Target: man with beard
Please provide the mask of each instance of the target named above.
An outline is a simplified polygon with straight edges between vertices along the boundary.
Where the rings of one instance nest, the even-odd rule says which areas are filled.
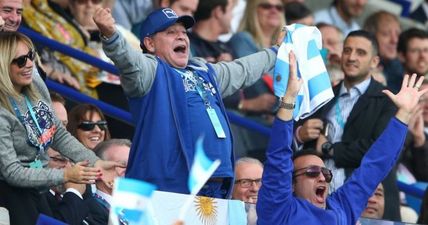
[[[428,34],[426,31],[416,28],[410,28],[400,34],[398,41],[397,49],[399,58],[403,65],[406,74],[415,73],[420,76],[425,76],[428,72]]]

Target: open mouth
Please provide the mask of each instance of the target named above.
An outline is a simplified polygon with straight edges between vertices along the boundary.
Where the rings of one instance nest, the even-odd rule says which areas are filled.
[[[328,189],[324,186],[320,186],[316,188],[315,193],[317,197],[317,200],[320,202],[324,202],[324,197],[327,190]]]
[[[184,54],[187,52],[187,47],[184,45],[179,45],[177,46],[173,49],[175,53],[179,53]]]

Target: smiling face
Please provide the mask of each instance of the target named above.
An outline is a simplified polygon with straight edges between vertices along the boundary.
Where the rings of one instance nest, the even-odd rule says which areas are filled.
[[[0,0],[0,17],[2,17],[5,23],[4,28],[5,31],[16,31],[20,25],[22,18],[23,4],[22,0]]]
[[[325,209],[326,205],[326,198],[327,200],[329,186],[323,174],[319,172],[319,176],[315,177],[309,177],[303,174],[294,178],[293,188],[294,194],[298,197],[305,199],[317,207]],[[294,171],[310,166],[314,165],[316,166],[325,167],[324,163],[318,156],[312,155],[306,155],[298,157],[294,161]]]
[[[144,40],[144,44],[148,51],[148,52],[153,54],[164,60],[169,64],[174,67],[179,68],[186,68],[189,58],[189,39],[185,28],[181,23],[176,23],[165,30],[157,33],[150,37],[146,37]]]
[[[32,76],[33,62],[31,59],[27,58],[24,66],[21,68],[16,64],[18,63],[11,63],[10,66],[10,78],[13,85],[16,91],[19,93],[21,92],[23,87],[30,85],[32,81]],[[16,53],[14,59],[16,59],[19,57],[24,56],[28,54],[30,50],[27,45],[26,45],[22,42],[18,42],[17,44]]]
[[[95,125],[93,129],[88,131],[78,128],[77,131],[77,138],[83,145],[89,149],[94,149],[96,145],[105,140],[105,132],[107,131],[100,129],[99,125]],[[97,122],[102,120],[99,114],[95,112],[87,112],[84,117],[83,121],[92,122]]]
[[[394,17],[384,16],[379,22],[377,26],[376,38],[379,44],[379,52],[380,56],[388,60],[396,59],[397,55],[397,50],[398,38],[401,31],[400,24]]]
[[[346,39],[343,47],[341,64],[345,75],[345,81],[352,85],[357,84],[365,80],[370,77],[370,72],[377,67],[379,61],[379,57],[374,54],[373,47],[370,41],[364,37],[356,36],[351,36]]]
[[[362,217],[376,219],[381,219],[383,218],[385,202],[383,185],[380,183],[377,188],[374,194],[369,198],[366,209],[364,211],[361,216]]]
[[[404,54],[400,53],[401,60],[405,62],[404,63],[405,69],[407,73],[416,73],[419,75],[424,75],[428,73],[428,38],[414,38],[410,39],[407,45],[407,50]]]
[[[242,181],[246,179],[251,180],[261,180],[263,172],[263,168],[260,165],[255,163],[242,162],[237,164],[235,170],[235,177],[236,181]],[[239,182],[234,185],[232,196],[233,199],[238,199],[248,203],[253,203],[253,204],[257,203],[258,192],[261,186],[254,182],[250,182],[250,186],[246,187],[242,182]]]
[[[279,0],[266,0],[268,1],[263,1],[258,5],[257,9],[257,13],[259,21],[259,23],[262,29],[275,29],[281,26],[282,21],[281,18],[284,14],[284,10],[282,2]]]

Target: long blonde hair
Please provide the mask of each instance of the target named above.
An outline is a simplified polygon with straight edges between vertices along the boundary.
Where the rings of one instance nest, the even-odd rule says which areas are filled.
[[[33,83],[27,86],[23,87],[22,93],[18,93],[14,88],[14,86],[10,78],[11,73],[10,68],[12,61],[15,56],[17,48],[19,42],[24,44],[30,49],[34,49],[34,45],[28,37],[18,32],[0,32],[0,102],[2,106],[7,108],[10,112],[14,113],[8,97],[16,98],[20,98],[20,95],[23,94],[27,95],[31,100],[36,100],[39,96],[39,95]]]
[[[257,13],[257,9],[260,4],[265,2],[267,0],[247,0],[247,4],[245,9],[244,14],[239,26],[238,31],[246,31],[250,33],[259,48],[263,48],[264,38],[263,32],[259,22],[259,18]],[[270,41],[271,44],[276,44],[276,40],[282,28],[285,24],[285,17],[283,11],[280,15],[281,20],[281,24],[276,30]]]

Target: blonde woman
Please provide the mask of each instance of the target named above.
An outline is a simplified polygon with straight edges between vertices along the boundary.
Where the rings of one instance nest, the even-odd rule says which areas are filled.
[[[0,32],[0,150],[0,207],[5,207],[9,211],[11,224],[34,225],[40,212],[51,216],[51,212],[46,203],[46,199],[41,197],[41,192],[52,186],[67,182],[72,182],[86,184],[94,183],[95,179],[100,179],[102,175],[101,169],[106,169],[102,172],[109,172],[119,164],[100,160],[93,153],[89,151],[67,132],[58,119],[54,116],[48,91],[40,77],[33,75],[35,54],[34,47],[29,38],[22,34],[15,32]],[[72,159],[76,164],[70,168],[60,169],[47,169],[47,158],[46,150],[50,146],[58,150],[67,157]]]
[[[275,44],[281,29],[285,24],[284,13],[284,6],[280,0],[253,0],[247,2],[246,8],[237,33],[232,37],[229,43],[237,58],[251,54],[258,51],[263,48],[267,48]]]

